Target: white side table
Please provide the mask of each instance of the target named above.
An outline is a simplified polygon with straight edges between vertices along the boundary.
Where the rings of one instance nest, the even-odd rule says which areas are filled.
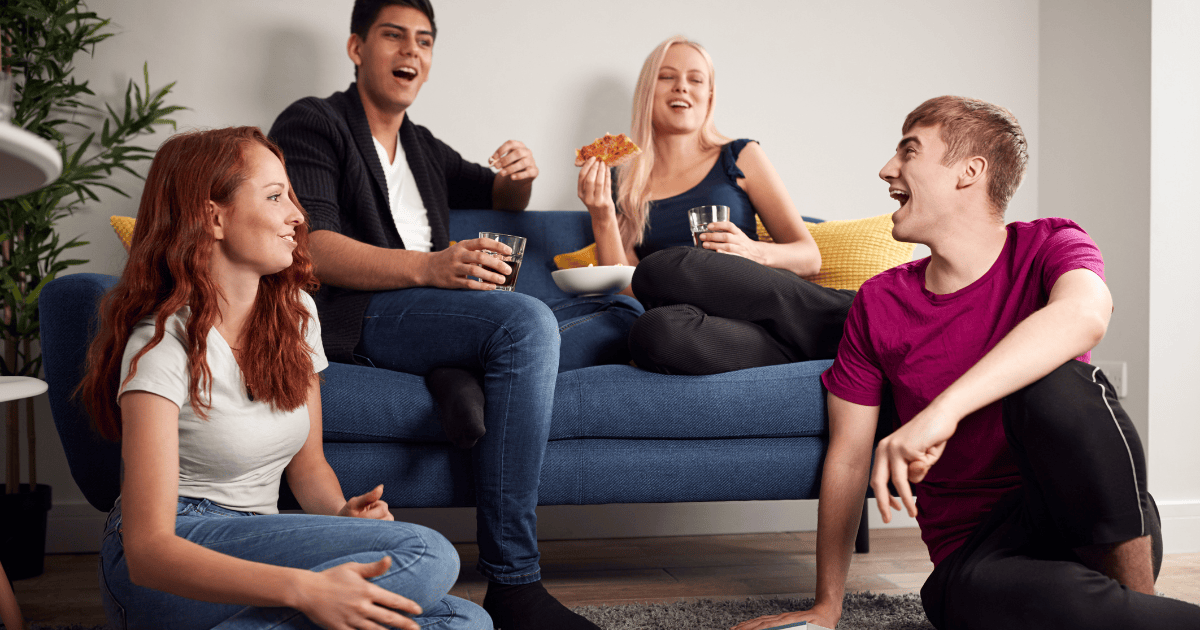
[[[17,376],[0,376],[0,402],[4,402],[26,398],[38,395],[47,391],[48,387],[47,383],[37,378]]]
[[[0,199],[6,199],[28,193],[43,187],[58,178],[62,170],[62,161],[57,149],[47,141],[6,121],[0,121]]]

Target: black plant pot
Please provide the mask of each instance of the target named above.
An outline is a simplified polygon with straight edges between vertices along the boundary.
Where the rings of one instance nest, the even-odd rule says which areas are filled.
[[[43,574],[48,511],[51,506],[51,486],[38,484],[33,492],[29,491],[29,484],[19,484],[20,491],[15,494],[6,494],[4,484],[0,484],[0,560],[9,579],[16,580],[34,577]]]

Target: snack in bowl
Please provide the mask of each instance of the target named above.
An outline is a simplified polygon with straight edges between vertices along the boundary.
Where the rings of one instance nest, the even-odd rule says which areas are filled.
[[[615,167],[626,162],[642,152],[624,133],[615,136],[608,134],[581,148],[576,150],[575,166],[582,166],[588,158],[595,157],[610,167]]]
[[[552,279],[559,288],[566,293],[583,296],[596,295],[606,295],[616,293],[628,286],[631,281],[635,267],[623,265],[605,266],[590,266],[556,270],[551,273]]]

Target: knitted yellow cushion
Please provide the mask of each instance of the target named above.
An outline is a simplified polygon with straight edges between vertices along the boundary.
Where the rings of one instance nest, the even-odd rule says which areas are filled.
[[[810,280],[827,287],[839,289],[857,289],[868,279],[881,272],[911,260],[915,244],[898,242],[891,235],[893,225],[890,213],[864,219],[831,221],[816,224],[805,223],[816,242],[822,258],[821,271]],[[759,239],[769,241],[770,237],[759,219],[757,227]]]
[[[566,269],[582,267],[586,267],[590,265],[598,265],[598,262],[595,243],[593,243],[577,251],[560,254],[553,258],[555,264],[558,269]]]
[[[126,249],[129,249],[135,225],[135,218],[118,216],[110,216],[110,222],[114,230]]]

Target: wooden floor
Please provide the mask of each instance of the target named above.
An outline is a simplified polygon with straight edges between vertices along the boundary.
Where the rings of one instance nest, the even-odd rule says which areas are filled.
[[[541,542],[543,577],[548,590],[569,606],[674,601],[699,598],[728,599],[774,596],[812,596],[815,580],[815,532],[573,541],[545,541]],[[97,555],[48,555],[44,575],[15,583],[17,597],[26,618],[40,623],[97,625],[104,623],[96,576]],[[932,567],[916,529],[873,530],[870,554],[854,556],[847,588],[889,594],[916,593]],[[1167,555],[1157,587],[1169,596],[1200,604],[1200,553]],[[487,584],[473,569],[478,554],[474,545],[457,545],[464,565],[459,582],[452,593],[481,603]]]

